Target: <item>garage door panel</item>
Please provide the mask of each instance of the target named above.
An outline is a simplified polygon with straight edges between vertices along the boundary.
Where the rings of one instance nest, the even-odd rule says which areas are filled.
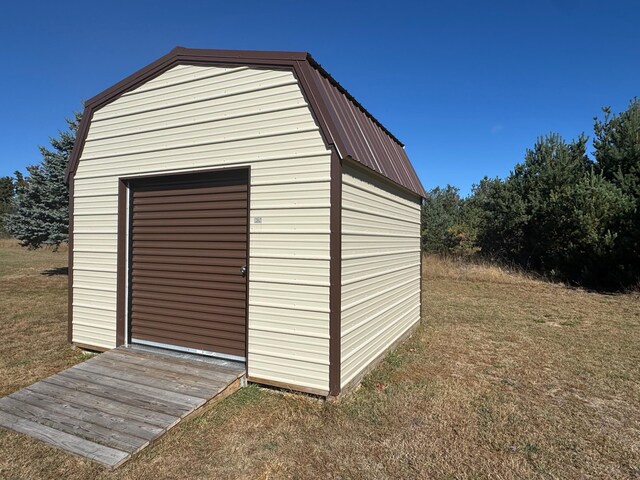
[[[170,241],[162,240],[162,236],[157,240],[133,240],[133,248],[140,248],[140,252],[146,251],[145,249],[151,249],[158,248],[158,246],[163,247],[163,250],[168,249],[173,250],[177,249],[184,250],[197,250],[203,253],[214,251],[215,252],[228,250],[232,251],[237,250],[242,252],[246,252],[246,243],[241,243],[238,241],[215,241],[205,242],[184,240],[186,241]]]
[[[137,301],[138,307],[137,312],[148,312],[179,316],[183,318],[191,318],[196,314],[200,313],[207,314],[218,312],[223,315],[225,315],[230,312],[234,315],[239,315],[244,317],[245,306],[237,303],[235,306],[231,305],[213,305],[199,304],[179,302],[174,300],[168,301],[147,298],[138,296]]]
[[[211,320],[219,322],[219,327],[220,331],[224,331],[238,333],[243,333],[245,329],[243,317],[237,316],[224,316],[207,314],[201,319],[195,319],[183,318],[183,324],[192,327],[202,329],[209,329]],[[137,312],[135,316],[136,324],[142,326],[156,326],[161,329],[170,329],[174,328],[174,323],[175,317],[155,314],[151,314],[143,312]]]
[[[167,272],[151,271],[141,272],[134,270],[132,277],[132,283],[144,283],[156,285],[188,287],[211,288],[225,289],[244,292],[246,289],[246,281],[236,273],[231,275],[213,274],[183,274]]]
[[[232,216],[219,217],[209,216],[205,216],[202,218],[186,218],[182,217],[173,219],[170,225],[163,218],[137,219],[133,219],[133,227],[137,228],[144,227],[150,227],[163,226],[168,233],[176,230],[180,231],[184,227],[204,228],[197,231],[203,233],[215,228],[231,226],[234,227],[244,227],[246,230],[246,219],[232,217]]]
[[[167,278],[138,277],[131,280],[132,284],[138,291],[157,292],[164,292],[170,294],[182,294],[198,296],[210,297],[214,295],[222,295],[231,298],[245,299],[246,284],[217,282],[186,280],[174,280]]]
[[[133,215],[134,224],[136,220],[164,219],[162,220],[198,219],[210,219],[237,218],[238,215],[242,215],[246,216],[246,211],[241,208],[232,209],[227,207],[226,209],[206,210],[201,210],[197,209],[189,211],[163,211],[141,212],[134,212]]]
[[[148,265],[152,268],[161,269],[164,265],[168,268],[183,266],[190,269],[192,268],[223,267],[233,267],[237,271],[241,266],[245,264],[246,258],[225,258],[217,257],[205,258],[194,256],[173,256],[153,255],[149,254],[144,256],[138,255],[133,262],[134,268],[137,266]]]
[[[159,285],[154,285],[139,281],[132,283],[133,288],[138,292],[149,292],[166,293],[165,298],[172,298],[179,295],[184,296],[205,298],[207,299],[221,297],[229,299],[235,299],[244,301],[245,297],[245,292],[228,289],[213,289],[190,287],[182,287]]]
[[[167,302],[171,304],[202,305],[218,306],[240,308],[244,305],[244,300],[225,297],[207,297],[184,294],[174,294],[170,296],[163,292],[145,291],[137,289],[132,289],[132,298],[135,302],[137,298],[157,301],[157,303],[166,306]]]
[[[220,211],[227,211],[230,209],[242,209],[244,205],[244,200],[231,200],[222,195],[216,200],[211,200],[206,202],[188,203],[162,203],[142,205],[135,204],[133,210],[134,214],[134,218],[137,213],[154,212],[175,212],[192,211],[190,212],[201,211],[213,212]],[[246,199],[246,194],[243,195]]]
[[[158,276],[160,271],[167,275],[175,275],[176,278],[189,278],[189,275],[197,276],[195,275],[215,276],[219,275],[236,276],[239,270],[234,266],[228,266],[194,265],[179,263],[166,264],[149,262],[136,262],[133,266],[133,273],[141,275],[151,275]]]
[[[169,236],[177,234],[180,235],[194,235],[194,238],[202,237],[213,234],[216,235],[245,235],[247,230],[246,225],[215,225],[209,226],[205,220],[204,225],[186,226],[179,225],[171,227],[164,226],[163,231],[165,235]],[[152,225],[139,224],[135,228],[137,236],[142,237],[150,235],[157,235],[157,229]]]
[[[236,187],[232,192],[224,192],[192,194],[186,195],[183,193],[175,192],[169,195],[164,192],[160,195],[156,195],[144,197],[137,196],[136,201],[136,209],[149,205],[178,205],[183,204],[189,206],[196,202],[200,204],[208,204],[212,202],[236,200],[244,201],[247,196],[246,188],[241,189]],[[153,192],[145,192],[149,194]]]
[[[243,342],[235,342],[227,340],[219,340],[203,337],[198,337],[186,339],[180,338],[175,338],[171,335],[161,335],[165,332],[158,331],[153,334],[141,334],[140,339],[144,341],[160,343],[171,345],[177,347],[181,347],[200,350],[207,352],[213,352],[237,356],[239,351],[244,351],[244,346]]]
[[[183,188],[173,188],[170,186],[165,186],[161,189],[150,187],[142,187],[137,189],[136,194],[136,199],[157,201],[158,198],[165,197],[178,197],[182,199],[188,199],[199,195],[218,194],[225,193],[248,192],[248,184],[226,185],[221,184],[210,186],[193,186],[187,189]]]
[[[195,325],[189,325],[189,331],[192,335],[196,335],[200,337],[213,337],[217,339],[227,339],[235,341],[243,341],[244,337],[244,329],[242,325],[224,324],[224,328],[220,328],[213,332],[207,325],[203,326]],[[136,318],[136,328],[141,329],[148,329],[150,334],[155,334],[155,332],[166,331],[174,333],[174,326],[171,322],[161,323],[151,320],[147,320],[140,318]]]
[[[140,261],[144,260],[144,256],[148,255],[152,256],[181,257],[187,256],[190,257],[207,258],[224,259],[222,258],[246,260],[246,247],[245,249],[229,250],[200,249],[162,248],[162,244],[157,248],[150,248],[134,247],[136,257],[141,257]]]
[[[209,341],[220,342],[227,340],[234,342],[244,342],[244,332],[230,332],[222,329],[218,329],[214,332],[208,328],[204,328],[190,327],[187,333],[175,331],[171,324],[166,324],[150,322],[145,323],[143,320],[139,320],[135,325],[132,331],[134,333],[163,336],[168,336],[173,340],[189,340],[207,342]]]
[[[132,182],[131,219],[130,231],[131,267],[130,283],[131,293],[130,330],[132,341],[161,343],[177,348],[193,349],[222,354],[244,357],[246,347],[246,280],[239,269],[247,262],[247,235],[248,181],[246,171],[211,175],[193,175],[147,181]]]
[[[161,234],[152,230],[146,231],[142,231],[138,228],[133,236],[133,241],[148,242],[156,242],[160,240],[167,242],[205,242],[209,243],[216,242],[241,242],[246,240],[246,230],[237,230],[231,233],[227,232],[221,232],[213,230],[205,233],[201,232],[195,233],[188,231],[167,232],[164,228]],[[204,247],[201,244],[199,248]]]

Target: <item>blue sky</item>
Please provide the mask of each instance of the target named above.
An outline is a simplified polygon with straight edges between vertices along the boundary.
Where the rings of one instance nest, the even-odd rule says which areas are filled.
[[[0,15],[3,65],[0,77],[1,132],[0,177],[40,161],[38,147],[65,125],[64,120],[84,101],[179,45],[197,48],[253,49],[310,51],[318,61],[403,142],[425,186],[456,184],[465,193],[483,176],[505,176],[538,136],[553,130],[571,139],[583,131],[592,134],[593,118],[605,104],[617,111],[624,109],[631,98],[640,94],[640,2],[559,0],[509,1],[392,2],[214,1],[127,1],[101,2],[6,2]]]

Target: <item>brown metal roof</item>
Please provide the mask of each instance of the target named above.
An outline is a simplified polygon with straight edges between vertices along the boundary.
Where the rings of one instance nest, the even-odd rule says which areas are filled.
[[[341,158],[350,158],[422,197],[426,196],[425,191],[400,141],[391,133],[306,52],[281,52],[191,49],[177,47],[168,54],[87,101],[76,144],[72,153],[66,175],[67,182],[75,172],[84,144],[93,112],[150,79],[179,64],[190,64],[207,65],[218,64],[231,65],[240,64],[264,67],[291,68],[298,79],[312,111],[318,121],[327,144],[335,146]]]
[[[404,145],[376,119],[318,64],[309,56],[308,58],[315,72],[316,81],[319,85],[323,102],[325,103],[333,120],[330,125],[334,127],[333,135],[338,147],[340,155],[344,158],[349,157],[392,180],[396,183],[424,197],[425,191],[404,149]]]

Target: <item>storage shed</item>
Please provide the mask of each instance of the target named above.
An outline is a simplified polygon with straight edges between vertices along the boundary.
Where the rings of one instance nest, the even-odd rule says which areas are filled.
[[[105,350],[126,344],[139,344],[245,361],[249,381],[332,397],[357,384],[364,373],[392,347],[411,333],[420,320],[421,285],[420,208],[425,192],[400,142],[321,67],[308,53],[187,49],[180,47],[87,101],[66,177],[70,187],[69,310],[69,341],[83,348]]]

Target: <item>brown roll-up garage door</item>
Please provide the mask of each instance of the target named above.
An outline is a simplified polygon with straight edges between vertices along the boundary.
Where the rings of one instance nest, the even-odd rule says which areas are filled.
[[[247,263],[248,174],[245,169],[222,172],[131,181],[130,226],[130,337],[132,343],[145,343],[181,349],[245,357],[246,332],[246,279],[241,270]]]

